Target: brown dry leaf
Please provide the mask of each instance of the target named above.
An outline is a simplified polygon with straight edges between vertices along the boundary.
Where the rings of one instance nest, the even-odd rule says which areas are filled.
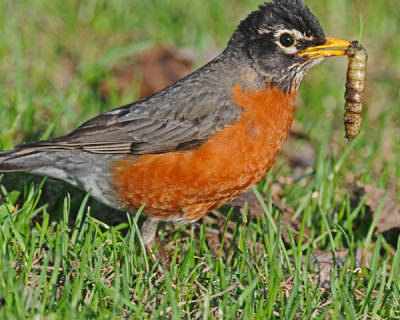
[[[129,89],[136,76],[139,76],[142,80],[140,92],[140,99],[149,96],[159,91],[189,74],[192,70],[193,64],[193,60],[179,50],[165,47],[155,47],[141,53],[140,57],[134,60],[118,66],[113,70],[118,90],[122,92]],[[110,94],[110,89],[105,81],[100,86],[101,97],[108,98]]]
[[[322,288],[329,288],[331,270],[335,269],[334,268],[334,261],[332,251],[314,251],[309,260],[308,268],[316,271],[320,278],[315,280],[319,281],[319,286]],[[370,264],[372,253],[358,249],[354,249],[354,266],[355,270],[366,266],[367,268]],[[336,266],[341,269],[344,265],[347,256],[349,252],[349,249],[340,249],[335,252]],[[350,265],[350,261],[347,266],[348,268]]]
[[[381,203],[385,196],[386,196],[385,202],[379,216],[378,220],[376,224],[376,235],[392,229],[400,228],[400,208],[399,203],[394,200],[385,190],[373,186],[367,185],[363,185],[358,183],[356,188],[356,192],[360,200],[364,196],[369,196],[369,197],[365,204],[371,212],[373,217],[374,217]]]
[[[229,202],[229,205],[240,208],[241,212],[243,212],[244,207],[246,202],[247,203],[247,207],[249,211],[252,218],[257,218],[261,216],[264,212],[262,205],[260,203],[252,190],[249,190],[240,196],[236,198]],[[265,199],[265,204],[269,202]]]
[[[53,82],[57,88],[62,90],[66,90],[70,84],[73,78],[77,71],[78,62],[70,55],[59,56],[57,65],[55,66],[55,70],[52,72],[53,76]]]

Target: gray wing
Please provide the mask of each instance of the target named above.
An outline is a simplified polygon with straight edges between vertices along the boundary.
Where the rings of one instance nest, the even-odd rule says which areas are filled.
[[[83,150],[94,153],[154,154],[189,149],[201,145],[215,133],[223,128],[232,124],[240,117],[241,109],[232,104],[229,90],[225,90],[216,83],[212,83],[212,76],[198,78],[195,73],[166,89],[146,99],[110,111],[88,121],[68,135],[53,139],[30,144],[21,145],[20,148],[32,147],[46,150],[53,149]],[[198,88],[203,88],[200,93]]]

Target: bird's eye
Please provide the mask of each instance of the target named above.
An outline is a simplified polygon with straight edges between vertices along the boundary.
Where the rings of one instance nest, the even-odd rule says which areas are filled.
[[[280,43],[285,47],[291,47],[295,42],[295,40],[293,36],[287,33],[285,33],[281,35],[279,41],[280,39]]]

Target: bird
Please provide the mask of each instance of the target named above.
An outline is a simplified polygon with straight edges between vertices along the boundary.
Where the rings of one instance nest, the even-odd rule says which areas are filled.
[[[61,180],[85,191],[90,191],[93,198],[117,210],[134,213],[144,205],[142,213],[147,217],[141,228],[142,241],[149,250],[153,247],[159,221],[191,223],[239,196],[263,179],[275,161],[288,135],[294,116],[294,106],[299,86],[308,71],[327,57],[346,55],[349,41],[326,37],[317,18],[301,0],[273,0],[263,3],[240,22],[224,49],[215,59],[182,79],[149,97],[117,108],[97,116],[85,122],[72,132],[59,137],[18,145],[12,150],[0,151],[0,172],[24,171]]]

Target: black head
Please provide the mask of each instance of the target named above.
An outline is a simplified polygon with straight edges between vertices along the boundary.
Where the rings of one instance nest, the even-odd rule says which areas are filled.
[[[258,10],[251,13],[246,19],[241,22],[230,41],[228,47],[244,50],[253,62],[253,67],[265,75],[268,81],[278,85],[287,92],[297,88],[310,68],[322,60],[327,55],[303,54],[314,48],[321,48],[328,41],[318,20],[301,0],[274,0],[260,6]]]

